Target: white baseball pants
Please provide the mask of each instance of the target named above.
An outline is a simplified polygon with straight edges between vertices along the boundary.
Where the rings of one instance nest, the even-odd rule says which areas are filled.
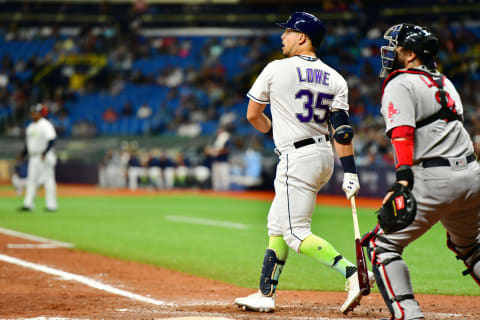
[[[279,149],[281,153],[279,162],[276,171],[276,177],[274,182],[275,192],[275,196],[268,215],[268,232],[269,236],[283,236],[288,246],[298,252],[301,243],[305,238],[311,234],[311,219],[315,206],[318,191],[328,182],[333,173],[334,161],[333,151],[331,144],[323,139],[323,141],[296,149],[293,146]]]
[[[56,210],[58,206],[56,191],[55,171],[56,157],[54,154],[48,153],[44,160],[42,160],[40,155],[32,156],[29,157],[26,191],[24,201],[24,207],[30,208],[34,209],[34,200],[37,190],[40,185],[44,184],[45,190],[46,208],[52,210]]]

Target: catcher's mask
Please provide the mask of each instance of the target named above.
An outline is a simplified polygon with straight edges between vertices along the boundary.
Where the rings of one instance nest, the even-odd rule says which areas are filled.
[[[413,51],[420,57],[425,64],[432,65],[433,63],[433,58],[439,50],[438,38],[426,28],[410,24],[403,23],[391,27],[384,33],[384,39],[388,40],[389,42],[387,46],[382,46],[381,49],[382,69],[380,73],[380,77],[383,78],[393,71],[393,66],[396,54],[395,49],[399,46]]]

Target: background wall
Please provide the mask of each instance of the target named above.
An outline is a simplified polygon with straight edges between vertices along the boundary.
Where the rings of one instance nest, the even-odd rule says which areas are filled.
[[[392,2],[376,1],[274,1],[223,1],[159,1],[5,1],[0,4],[0,157],[3,161],[2,172],[12,173],[16,156],[23,147],[24,130],[29,121],[29,106],[40,101],[50,109],[48,117],[54,124],[59,135],[57,150],[59,157],[57,176],[58,182],[99,184],[99,168],[112,162],[112,155],[122,157],[122,170],[128,170],[128,156],[139,155],[143,167],[158,149],[167,155],[177,167],[178,158],[186,159],[189,167],[210,165],[203,149],[211,143],[219,126],[227,127],[232,133],[230,157],[232,175],[245,175],[245,159],[248,149],[260,153],[262,182],[253,188],[270,189],[276,159],[271,136],[257,133],[245,120],[247,101],[245,95],[260,70],[271,60],[280,58],[280,31],[273,22],[286,20],[292,11],[306,10],[317,15],[327,24],[327,36],[318,56],[335,68],[348,80],[351,121],[356,131],[355,142],[356,160],[370,189],[362,188],[364,195],[375,196],[388,182],[393,170],[393,159],[390,145],[383,132],[383,121],[379,113],[381,81],[378,77],[380,66],[379,48],[384,42],[382,35],[389,25],[402,22],[417,23],[431,28],[441,40],[442,46],[437,60],[439,69],[454,82],[463,98],[466,126],[480,151],[480,34],[479,5],[474,1],[445,0]],[[338,181],[333,180],[324,192],[338,193]],[[251,188],[233,184],[232,188]]]

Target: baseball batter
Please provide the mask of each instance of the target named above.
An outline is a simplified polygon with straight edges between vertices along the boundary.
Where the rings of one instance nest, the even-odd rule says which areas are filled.
[[[348,90],[346,81],[339,73],[319,59],[315,54],[315,49],[319,47],[325,35],[325,25],[316,17],[306,12],[296,12],[284,23],[277,24],[285,30],[281,37],[283,46],[282,51],[286,58],[269,63],[260,74],[247,95],[250,99],[247,112],[247,119],[259,131],[266,133],[272,128],[274,141],[279,159],[274,183],[275,196],[268,215],[268,228],[269,242],[264,258],[259,291],[246,297],[235,299],[235,303],[242,308],[262,312],[270,312],[275,310],[275,292],[282,269],[287,259],[289,248],[313,258],[334,269],[347,279],[348,297],[341,309],[345,312],[357,305],[361,297],[359,290],[356,266],[339,254],[329,242],[311,233],[311,220],[318,191],[328,182],[332,174],[334,165],[334,155],[330,141],[328,123],[330,122],[334,130],[333,137],[336,149],[344,168],[343,189],[349,199],[359,191],[359,184],[354,161],[352,147],[353,130],[348,121]],[[265,115],[264,110],[267,104],[271,105],[272,121]]]
[[[460,96],[450,81],[442,74],[437,71],[434,59],[439,47],[438,38],[425,28],[409,24],[400,24],[392,27],[383,36],[390,44],[381,48],[383,68],[381,74],[382,78],[388,75],[384,83],[381,111],[385,121],[387,136],[391,138],[396,158],[396,170],[397,182],[411,189],[417,203],[417,213],[412,223],[405,228],[388,234],[379,226],[364,237],[363,242],[368,246],[378,287],[392,315],[391,319],[424,319],[419,305],[414,297],[407,265],[402,259],[402,252],[407,245],[421,236],[435,224],[440,221],[447,231],[448,245],[465,263],[467,269],[463,274],[470,274],[480,285],[480,167],[473,153],[473,143],[463,125],[463,109]],[[403,203],[395,203],[398,208],[402,207]]]
[[[26,145],[21,157],[28,155],[28,170],[26,191],[23,206],[19,209],[22,211],[31,211],[34,207],[34,200],[37,189],[41,184],[44,184],[46,197],[46,211],[56,211],[58,207],[56,193],[56,185],[54,168],[56,164],[56,157],[54,149],[54,144],[56,137],[56,133],[52,124],[46,119],[42,117],[42,114],[44,106],[41,104],[37,104],[31,107],[31,115],[32,121],[28,126],[26,130]]]

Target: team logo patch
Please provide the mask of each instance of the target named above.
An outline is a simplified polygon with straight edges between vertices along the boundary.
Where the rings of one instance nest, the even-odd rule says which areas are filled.
[[[393,116],[400,113],[401,112],[397,109],[395,109],[392,102],[390,102],[388,106],[388,117],[390,120],[390,122],[393,122]]]
[[[403,196],[399,196],[395,198],[395,202],[397,210],[401,210],[405,208],[404,196],[403,198]]]

